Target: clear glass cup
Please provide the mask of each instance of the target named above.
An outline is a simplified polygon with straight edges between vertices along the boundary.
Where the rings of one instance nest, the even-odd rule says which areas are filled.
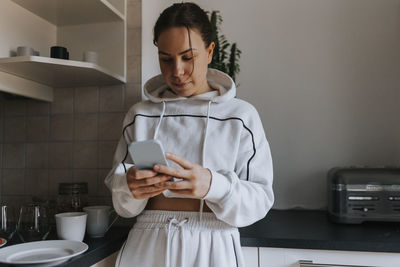
[[[21,241],[25,242],[45,240],[50,231],[48,222],[47,211],[45,207],[37,204],[29,204],[21,206],[19,218],[17,226],[17,232],[21,240]]]
[[[0,214],[1,218],[0,233],[0,237],[5,239],[8,240],[12,239],[13,235],[15,234],[16,228],[16,223],[15,214],[14,210],[12,206],[2,205],[1,206]]]

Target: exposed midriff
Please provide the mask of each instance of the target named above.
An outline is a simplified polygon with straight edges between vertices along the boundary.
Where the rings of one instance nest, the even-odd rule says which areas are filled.
[[[145,209],[150,210],[158,210],[181,211],[199,211],[200,207],[200,200],[198,199],[184,198],[167,198],[162,194],[159,195],[152,198],[150,198]],[[210,208],[209,208],[205,202],[204,201],[203,211],[206,212],[211,212]]]

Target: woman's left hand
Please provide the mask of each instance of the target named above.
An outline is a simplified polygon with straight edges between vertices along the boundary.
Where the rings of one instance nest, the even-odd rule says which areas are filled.
[[[210,170],[205,168],[182,157],[172,153],[166,153],[167,159],[171,160],[180,165],[183,169],[170,166],[160,165],[158,164],[154,166],[154,171],[156,172],[165,174],[176,178],[183,179],[182,181],[169,181],[160,183],[155,186],[165,187],[174,193],[186,195],[195,198],[201,199],[208,193],[211,183],[212,176]]]

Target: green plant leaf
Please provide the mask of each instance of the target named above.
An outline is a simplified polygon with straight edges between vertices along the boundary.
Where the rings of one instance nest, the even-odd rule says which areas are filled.
[[[214,68],[226,73],[231,76],[234,81],[237,75],[240,71],[239,61],[241,53],[241,50],[237,47],[236,43],[230,44],[224,35],[220,33],[220,27],[223,21],[222,17],[219,11],[214,10],[206,13],[209,15],[212,26],[212,36],[215,46],[212,61],[208,67]]]

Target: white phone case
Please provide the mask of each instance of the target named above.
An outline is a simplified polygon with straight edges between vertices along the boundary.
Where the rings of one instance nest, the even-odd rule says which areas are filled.
[[[160,164],[168,166],[168,163],[165,157],[165,153],[162,146],[161,142],[153,139],[154,140],[149,140],[133,142],[129,145],[128,149],[131,156],[136,169],[140,170],[145,169],[153,169],[154,164]]]
[[[149,140],[133,142],[128,146],[128,150],[131,156],[136,168],[140,170],[145,169],[153,169],[154,164],[160,164],[168,166],[168,163],[165,157],[165,153],[162,146],[161,142],[157,140],[153,139]],[[167,197],[183,198],[184,196],[170,192],[168,189],[162,192],[164,196]],[[173,178],[173,181],[179,181],[182,179]]]

